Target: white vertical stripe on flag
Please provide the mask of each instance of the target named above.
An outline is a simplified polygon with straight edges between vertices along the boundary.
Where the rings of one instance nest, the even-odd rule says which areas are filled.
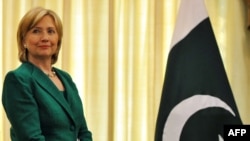
[[[179,8],[179,12],[177,16],[176,24],[175,29],[173,35],[171,46],[172,47],[181,40],[197,25],[206,18],[208,17],[207,9],[206,9],[205,5],[204,0],[181,0],[180,6]]]

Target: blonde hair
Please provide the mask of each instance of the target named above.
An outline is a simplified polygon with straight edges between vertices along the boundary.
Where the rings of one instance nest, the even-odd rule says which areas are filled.
[[[32,29],[44,16],[48,15],[52,17],[54,21],[55,25],[58,35],[59,38],[57,46],[57,50],[55,54],[53,55],[52,56],[52,64],[55,64],[58,58],[59,51],[61,47],[63,32],[62,22],[61,21],[59,17],[54,11],[40,7],[36,7],[27,12],[21,20],[18,27],[17,35],[18,51],[18,55],[19,59],[21,62],[25,62],[28,61],[28,52],[23,43],[26,35],[28,31]]]

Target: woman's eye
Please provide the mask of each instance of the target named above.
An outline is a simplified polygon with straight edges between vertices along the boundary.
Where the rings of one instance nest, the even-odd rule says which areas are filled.
[[[35,29],[31,32],[34,33],[40,33],[40,30],[36,29]]]
[[[54,34],[55,32],[55,30],[51,30],[53,29],[49,30],[48,31],[49,34]]]

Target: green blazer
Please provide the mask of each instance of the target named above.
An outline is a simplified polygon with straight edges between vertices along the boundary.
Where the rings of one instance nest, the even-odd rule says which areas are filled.
[[[83,111],[82,103],[76,87],[69,74],[54,67],[55,72],[62,82],[65,88],[64,92],[59,91],[52,81],[39,68],[28,62],[24,62],[16,70],[8,72],[4,81],[2,97],[2,103],[8,118],[11,124],[11,129],[10,129],[12,141],[75,141],[78,139],[81,141],[92,141],[92,136],[90,131],[88,130]]]

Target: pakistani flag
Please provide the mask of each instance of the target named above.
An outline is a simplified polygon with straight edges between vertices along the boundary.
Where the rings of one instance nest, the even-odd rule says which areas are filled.
[[[216,41],[205,6],[204,0],[181,0],[179,15],[178,14],[176,25],[166,69],[165,78],[156,126],[155,141],[223,141],[223,126],[229,124],[242,124],[237,108],[223,64]]]

